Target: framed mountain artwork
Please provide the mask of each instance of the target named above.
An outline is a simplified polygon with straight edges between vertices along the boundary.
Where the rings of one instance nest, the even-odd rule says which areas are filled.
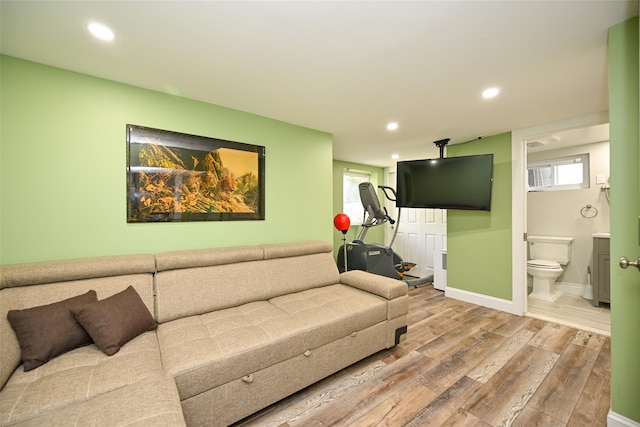
[[[265,147],[243,143],[127,124],[127,223],[248,220],[265,220]]]

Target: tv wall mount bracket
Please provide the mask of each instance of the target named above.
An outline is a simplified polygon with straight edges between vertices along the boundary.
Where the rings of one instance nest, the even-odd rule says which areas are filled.
[[[432,142],[439,148],[439,156],[441,159],[444,158],[444,149],[448,144],[448,143],[450,140],[450,138],[446,138],[436,141]]]

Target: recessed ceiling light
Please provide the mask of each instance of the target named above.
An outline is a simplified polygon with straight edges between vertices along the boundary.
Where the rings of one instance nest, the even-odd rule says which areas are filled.
[[[390,157],[394,160],[400,159],[399,158],[400,156],[398,154],[394,154]]]
[[[492,98],[498,95],[500,91],[499,88],[495,87],[494,87],[484,90],[482,93],[483,98],[488,99],[488,98]]]
[[[396,122],[391,122],[387,124],[387,129],[390,131],[394,131],[398,129],[398,123]]]
[[[108,27],[102,24],[96,22],[92,22],[86,25],[91,34],[100,39],[105,41],[109,41],[114,40],[115,36],[112,30]]]

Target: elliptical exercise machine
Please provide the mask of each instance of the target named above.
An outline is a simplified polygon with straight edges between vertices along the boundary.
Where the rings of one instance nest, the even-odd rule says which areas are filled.
[[[416,287],[419,285],[433,282],[433,275],[422,278],[415,278],[409,279],[405,277],[406,273],[412,269],[417,264],[403,261],[399,255],[391,249],[397,235],[398,227],[396,227],[388,247],[377,243],[364,243],[365,236],[370,228],[382,225],[388,222],[393,225],[397,222],[388,215],[387,209],[381,206],[375,188],[371,182],[359,183],[359,192],[365,215],[361,230],[356,239],[340,247],[337,258],[337,265],[341,273],[347,270],[362,270],[375,274],[405,281],[407,285]],[[386,198],[391,201],[396,202],[396,193],[393,188],[386,186],[378,186],[383,192]],[[399,221],[402,208],[398,207],[397,220]]]

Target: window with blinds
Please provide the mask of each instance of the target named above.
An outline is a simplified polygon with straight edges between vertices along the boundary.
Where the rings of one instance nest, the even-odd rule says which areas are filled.
[[[539,162],[535,162],[529,163],[527,167],[528,179],[528,191],[542,191],[565,190],[582,189],[589,188],[589,153],[575,156],[551,159]]]
[[[370,181],[370,175],[368,172],[345,169],[343,172],[343,213],[349,216],[351,224],[360,225],[364,219],[364,209],[360,198],[359,189],[359,183]]]

